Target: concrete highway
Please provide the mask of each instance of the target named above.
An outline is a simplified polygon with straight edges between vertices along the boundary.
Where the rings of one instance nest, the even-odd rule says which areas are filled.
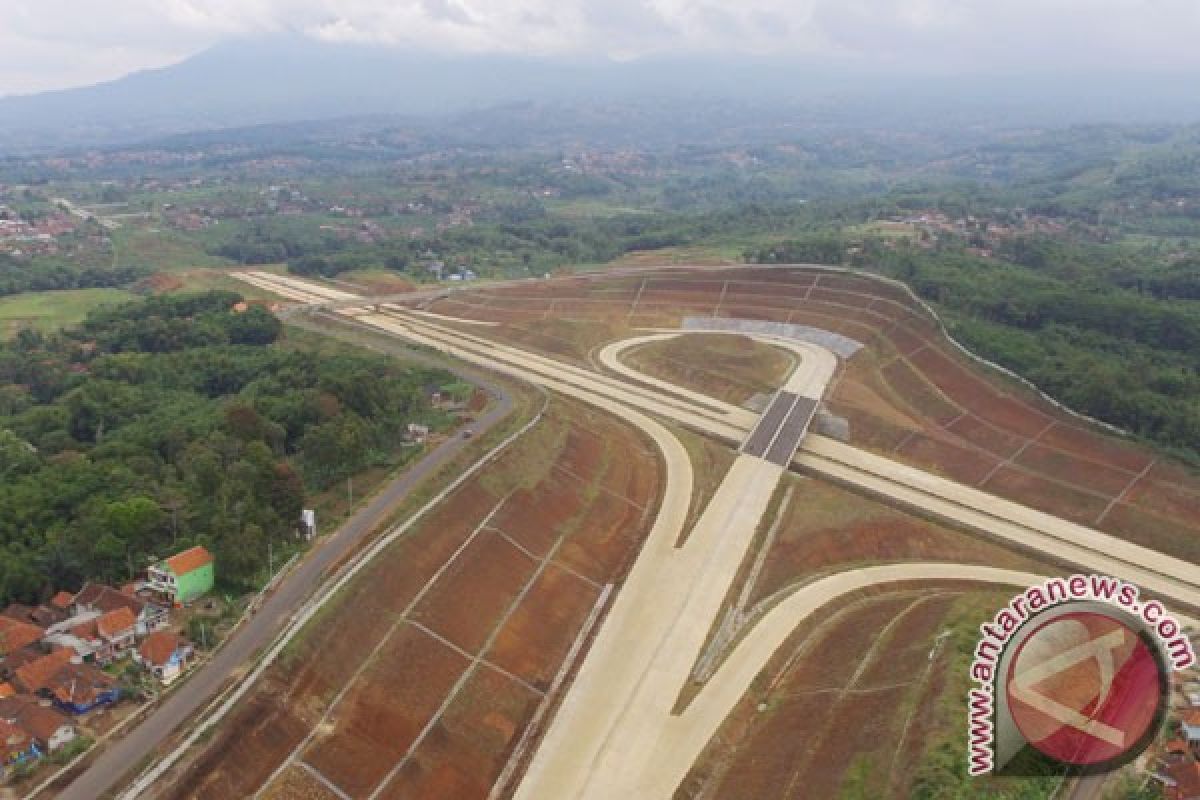
[[[797,460],[810,469],[924,511],[934,513],[1018,545],[1091,569],[1121,576],[1194,607],[1200,607],[1197,567],[1103,534],[820,437],[808,437],[806,451]],[[633,763],[648,756],[647,740],[672,743],[672,737],[661,732],[674,724],[611,726],[605,740],[613,743],[606,754],[587,756],[578,743],[589,738],[584,730],[556,735],[556,729],[570,730],[574,718],[595,725],[597,705],[571,702],[552,727],[517,796],[522,797],[604,797],[632,791],[639,797],[669,797],[668,783],[683,776],[691,758],[723,718],[724,711],[709,711],[702,724],[689,714],[690,723],[677,722],[678,729],[695,737],[691,751],[678,743],[661,747],[690,755],[675,763],[678,768],[667,782],[653,789],[642,781],[671,771],[659,768],[670,761],[660,749],[649,761],[656,768],[640,771]],[[620,713],[645,719],[663,711],[654,704],[655,691],[648,689]],[[548,767],[539,763],[542,753],[567,753],[570,764]],[[716,677],[707,690],[728,700],[721,683]],[[954,575],[972,575],[972,568],[955,565],[949,568]],[[773,650],[767,648],[750,672],[757,672]],[[629,729],[660,731],[649,737],[629,734]],[[657,683],[670,684],[667,670],[660,667]],[[588,659],[576,685],[587,686]],[[793,630],[795,622],[774,625],[780,632]],[[605,694],[612,688],[603,683],[597,694]],[[642,398],[622,398],[639,405]],[[647,383],[647,376],[639,376],[639,383]],[[644,624],[639,617],[631,626]],[[736,417],[731,407],[726,417]],[[713,398],[704,398],[711,409]],[[692,653],[685,646],[677,652]]]
[[[987,537],[1088,570],[1098,571],[1123,578],[1194,609],[1200,609],[1200,566],[973,488],[814,433],[806,436],[794,461],[800,468],[873,495],[972,529]],[[622,353],[644,341],[644,337],[612,343],[599,353],[601,364],[631,378],[641,375],[619,360]],[[727,415],[733,415],[734,407],[709,397],[709,405],[724,406]],[[746,431],[744,419],[730,417],[730,425]],[[736,442],[727,431],[714,428],[709,432]],[[744,334],[774,344],[773,337]]]
[[[758,524],[802,432],[794,424],[798,395],[790,392],[786,410],[764,436],[764,453],[739,455],[682,547],[676,547],[686,518],[693,479],[690,461],[678,440],[656,421],[610,398],[611,392],[636,396],[639,403],[666,406],[674,417],[685,409],[672,401],[588,372],[435,326],[402,313],[356,315],[357,321],[431,345],[484,366],[517,374],[616,414],[646,433],[662,451],[667,468],[667,489],[652,531],[588,654],[565,703],[549,729],[518,791],[517,797],[613,797],[627,780],[646,771],[644,760],[670,719],[673,702],[702,648],[709,629],[747,553]],[[832,376],[837,360],[831,356],[807,358],[790,377],[786,388],[819,394]],[[776,464],[763,457],[774,451]]]
[[[446,326],[444,320],[402,311],[379,315],[351,306],[359,322],[500,372],[515,375],[610,411],[642,430],[662,452],[667,468],[665,500],[649,537],[518,791],[518,798],[621,797],[666,798],[757,672],[797,623],[848,590],[900,580],[974,580],[1001,583],[1029,583],[1038,577],[960,565],[896,565],[858,570],[826,577],[796,592],[753,627],[682,716],[669,713],[739,565],[783,466],[743,451],[734,464],[682,547],[674,547],[686,515],[693,477],[690,462],[677,439],[647,413],[664,417],[740,445],[760,421],[757,415],[670,385],[649,389],[655,380],[639,374],[636,385]],[[1200,570],[1193,565],[816,435],[807,435],[795,460],[802,468],[959,523],[1012,544],[1090,569],[1115,574],[1192,607],[1200,607]],[[778,401],[787,405],[764,430],[769,443],[752,449],[763,455],[790,450],[811,413],[797,398],[820,399],[812,383]],[[255,279],[307,297],[327,296],[300,281],[255,275]],[[632,340],[613,347],[611,354],[616,361]],[[800,364],[822,374],[811,355]],[[783,390],[802,380],[794,373]]]
[[[149,716],[103,750],[57,797],[61,800],[93,800],[118,784],[133,769],[153,753],[176,729],[212,700],[232,680],[236,679],[249,661],[278,635],[293,614],[329,575],[331,569],[357,550],[371,532],[425,480],[459,455],[471,440],[452,436],[378,491],[366,505],[308,553],[265,601],[260,609],[216,652],[212,659],[188,677],[187,682],[171,693]],[[473,424],[479,434],[485,432],[512,413],[514,402],[501,384],[473,370],[459,375],[482,386],[497,401]]]

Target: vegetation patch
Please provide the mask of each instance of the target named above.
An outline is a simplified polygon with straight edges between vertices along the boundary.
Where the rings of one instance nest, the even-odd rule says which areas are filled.
[[[41,600],[54,590],[95,578],[122,583],[156,556],[200,543],[216,554],[220,579],[233,589],[255,583],[273,545],[277,554],[295,544],[299,515],[309,495],[373,466],[391,465],[412,456],[416,448],[401,448],[410,420],[444,428],[450,419],[430,406],[428,386],[448,383],[449,373],[404,366],[360,351],[342,350],[335,357],[320,349],[280,345],[281,325],[269,312],[253,306],[239,312],[240,295],[216,291],[200,294],[167,295],[90,312],[79,328],[48,336],[25,330],[0,351],[0,602]]]

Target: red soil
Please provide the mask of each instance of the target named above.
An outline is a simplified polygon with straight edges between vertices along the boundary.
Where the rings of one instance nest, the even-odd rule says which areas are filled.
[[[887,383],[909,406],[916,413],[941,425],[947,424],[962,416],[962,409],[948,401],[911,367],[907,361],[898,359],[883,368],[882,372]]]
[[[575,637],[599,596],[599,588],[551,563],[538,579],[502,630],[488,656],[489,660],[542,690],[547,689]]]
[[[1069,476],[1073,483],[1109,497],[1115,497],[1121,493],[1137,474],[1073,455],[1035,443],[1026,449],[1016,460],[1016,464],[1048,476]]]
[[[272,785],[270,789],[264,793],[263,800],[339,800],[338,796],[323,785],[312,773],[300,766],[291,766]],[[234,795],[213,795],[217,796],[236,796]]]
[[[909,359],[939,386],[946,395],[956,403],[982,419],[1008,431],[1027,436],[1035,436],[1045,429],[1050,420],[1039,412],[1013,398],[1004,396],[951,358],[935,348],[930,347],[916,353]]]
[[[940,474],[966,484],[973,485],[980,483],[1001,463],[999,459],[979,451],[958,445],[942,436],[917,433],[910,437],[895,452],[902,460],[929,468]]]
[[[886,596],[870,599],[839,616],[835,622],[805,642],[803,654],[769,695],[770,710],[748,721],[748,730],[734,741],[732,759],[712,795],[727,800],[771,798],[837,797],[845,772],[859,756],[873,756],[881,774],[886,775],[891,752],[904,721],[902,711],[905,687],[884,689],[917,678],[926,665],[905,645],[894,649],[886,644],[873,658],[886,660],[890,668],[886,679],[868,681],[864,675],[856,686],[877,690],[845,696],[838,692],[854,673],[854,666],[867,657],[880,632],[912,603],[909,597]],[[929,617],[926,628],[940,618],[941,606],[911,613]],[[828,664],[839,664],[839,670],[830,671]]]
[[[388,800],[440,800],[469,800],[486,798],[521,730],[540,698],[532,692],[490,669],[479,669],[468,681],[429,734],[379,796]]]
[[[879,502],[863,498],[834,485],[817,481],[805,481],[798,484],[784,517],[751,600],[752,604],[795,582],[799,577],[857,564],[899,561],[944,561],[1037,570],[1037,565],[1024,557],[977,537],[890,508]],[[822,509],[855,509],[853,514],[839,514],[835,521],[821,521]]]
[[[1143,478],[1133,485],[1124,500],[1139,507],[1163,515],[1183,520],[1200,520],[1200,494],[1176,485],[1168,484]]]
[[[400,627],[348,693],[340,704],[331,730],[319,735],[303,754],[303,759],[353,798],[364,797],[373,790],[405,753],[440,706],[444,697],[468,665],[466,658],[418,628],[405,624]]]
[[[1035,508],[1054,508],[1057,514],[1072,521],[1085,525],[1091,525],[1107,506],[1108,500],[1067,484],[1011,467],[1001,467],[981,488]]]
[[[1093,461],[1105,463],[1133,472],[1139,472],[1149,464],[1153,457],[1142,448],[1091,432],[1072,424],[1059,423],[1043,435],[1040,441],[1048,445],[1080,455]]]
[[[522,546],[539,556],[544,555],[554,543],[562,526],[578,513],[577,487],[575,482],[553,472],[549,479],[541,483],[533,490],[522,489],[513,494],[491,522],[492,527],[502,531]]]
[[[422,600],[414,610],[411,617],[470,653],[478,653],[492,630],[532,575],[536,566],[533,560],[495,532],[485,530],[476,538],[441,577],[435,586]]]
[[[1007,433],[978,419],[968,413],[947,426],[946,430],[968,442],[1003,459],[1007,459],[1017,453],[1027,440]]]

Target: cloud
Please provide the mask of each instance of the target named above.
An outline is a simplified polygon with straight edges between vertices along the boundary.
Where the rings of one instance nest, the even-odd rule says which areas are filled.
[[[373,42],[402,47],[472,52],[597,55],[624,58],[666,53],[746,54],[825,59],[876,68],[948,72],[1046,70],[1083,70],[1096,67],[1191,69],[1200,68],[1200,4],[1190,0],[109,0],[102,4],[76,0],[6,0],[0,27],[0,93],[95,82],[139,68],[166,64],[232,36],[293,32],[330,41]]]

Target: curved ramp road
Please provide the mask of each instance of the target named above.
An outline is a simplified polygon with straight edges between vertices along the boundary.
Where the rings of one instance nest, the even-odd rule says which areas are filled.
[[[390,314],[357,314],[359,321],[404,338],[578,398],[624,418],[650,436],[667,462],[667,493],[651,533],[516,793],[521,800],[564,800],[568,798],[669,798],[708,740],[763,666],[795,626],[832,600],[864,587],[900,581],[955,580],[1024,585],[1041,579],[1037,575],[964,565],[902,564],[868,568],[827,576],[796,590],[752,627],[689,707],[677,716],[670,711],[742,561],[783,467],[768,458],[791,452],[811,412],[798,398],[817,401],[833,371],[818,348],[807,350],[775,402],[780,405],[767,425],[745,410],[637,373],[619,362],[622,351],[648,339],[641,336],[603,348],[601,362],[631,383],[474,335],[405,310]],[[1189,606],[1200,607],[1200,567],[818,436],[807,436],[795,461],[805,468],[872,493],[932,512],[1012,544],[1090,569],[1115,574]],[[675,547],[687,513],[692,481],[691,463],[676,437],[643,412],[658,415],[739,444],[758,426],[763,442],[740,453],[682,547]],[[279,285],[293,293],[328,297],[302,281],[288,279]],[[790,350],[806,345],[755,335]],[[280,277],[261,274],[254,279],[273,285]]]
[[[801,587],[788,596],[753,626],[681,715],[667,715],[656,740],[637,743],[646,750],[641,771],[624,774],[607,797],[650,798],[670,798],[712,737],[771,657],[798,626],[829,604],[848,594],[870,587],[909,581],[966,581],[1024,587],[1044,580],[1044,576],[1024,572],[946,563],[911,563],[862,568],[834,574]],[[538,795],[549,800],[550,794]]]
[[[746,556],[776,486],[803,432],[793,422],[800,394],[788,393],[788,409],[766,428],[764,453],[739,455],[681,548],[673,546],[682,531],[685,514],[660,515],[649,541],[642,550],[517,791],[516,798],[615,797],[626,779],[653,767],[646,762],[671,717],[672,706],[702,648],[713,621]],[[578,369],[419,320],[368,315],[359,319],[486,366],[518,375],[615,412],[648,433],[653,422],[636,411],[595,394],[595,390],[617,390],[623,400],[633,393],[640,404],[654,401],[642,392]],[[806,344],[802,363],[789,378],[787,388],[815,394],[806,407],[811,410],[836,369],[836,359]],[[668,433],[670,443],[652,435],[659,447],[682,448]],[[678,414],[678,405],[668,401],[663,404]]]
[[[877,496],[937,516],[1022,549],[1031,550],[1084,569],[1118,576],[1188,607],[1200,610],[1200,566],[1116,537],[860,449],[817,434],[809,434],[802,442],[794,463],[811,472]],[[621,354],[641,341],[643,337],[615,342],[600,351],[604,365],[631,378],[643,375],[620,361]],[[781,346],[783,340],[751,333],[743,335]],[[735,407],[710,397],[708,403],[732,411]]]

